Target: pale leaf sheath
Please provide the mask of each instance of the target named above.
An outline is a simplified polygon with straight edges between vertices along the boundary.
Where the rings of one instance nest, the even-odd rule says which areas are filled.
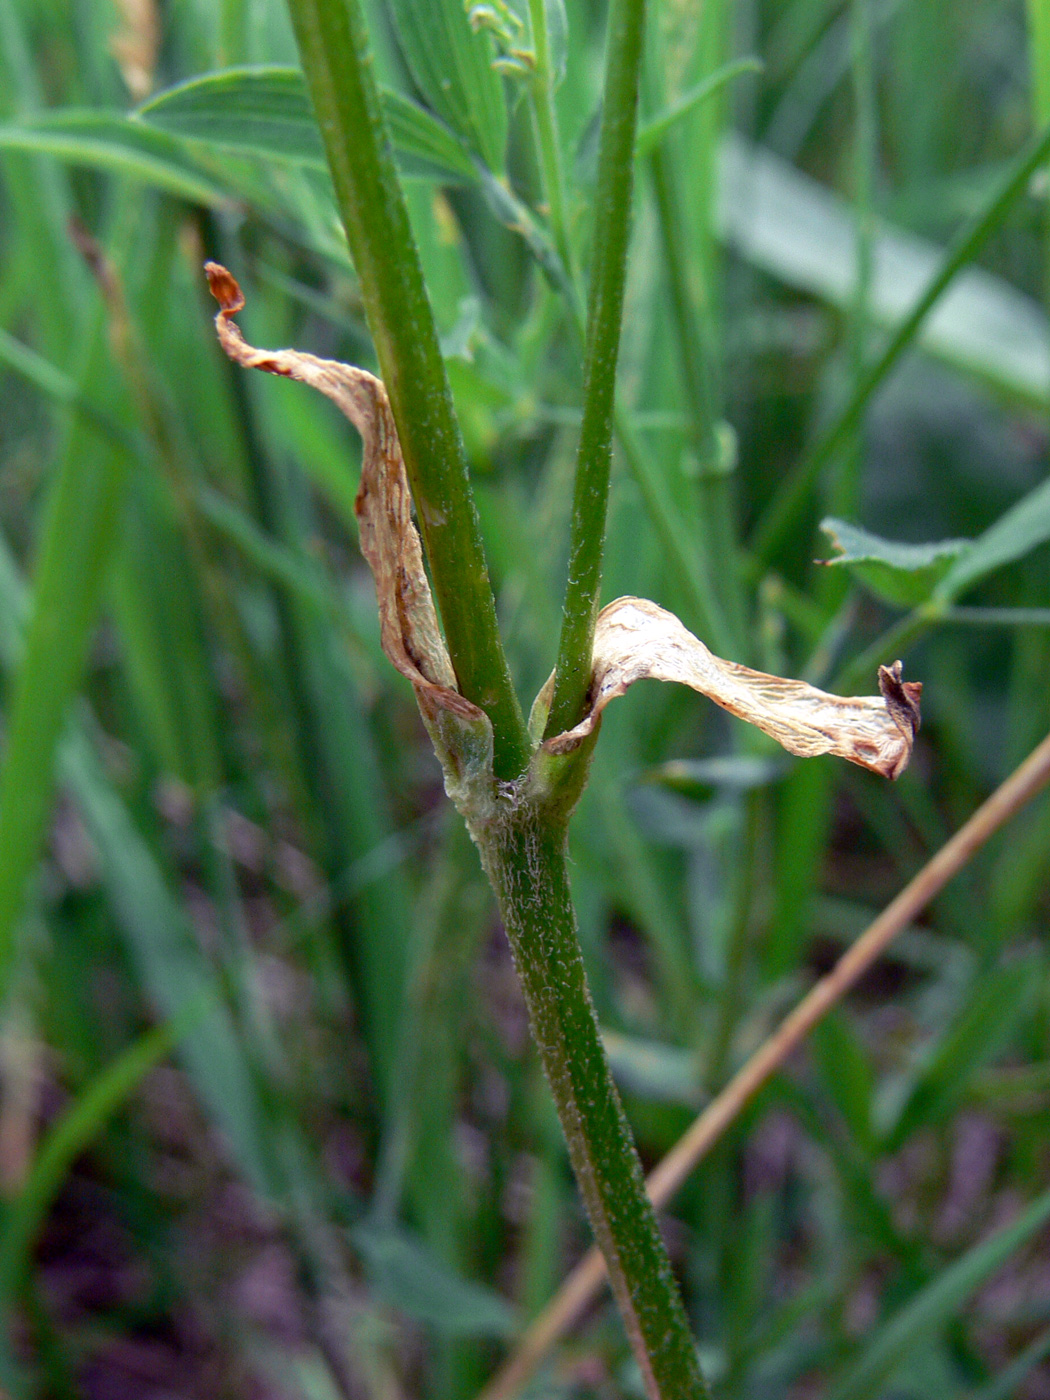
[[[879,669],[880,696],[847,698],[830,695],[802,681],[778,678],[716,656],[671,613],[642,598],[623,597],[608,605],[597,617],[588,713],[576,727],[548,740],[545,746],[552,753],[569,753],[595,728],[606,705],[640,679],[654,679],[683,683],[702,693],[733,714],[761,728],[791,753],[805,757],[831,753],[893,779],[906,768],[920,720],[919,703],[921,684],[901,682],[901,662]]]

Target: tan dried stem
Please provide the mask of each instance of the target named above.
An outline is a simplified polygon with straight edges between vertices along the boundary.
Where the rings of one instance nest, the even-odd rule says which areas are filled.
[[[664,1206],[759,1090],[798,1047],[821,1018],[843,997],[896,937],[992,836],[1050,781],[1050,735],[945,844],[812,989],[697,1118],[692,1126],[650,1175],[647,1184],[654,1207]],[[478,1400],[513,1400],[557,1341],[579,1321],[604,1279],[604,1262],[594,1248],[577,1265],[552,1301],[532,1323],[513,1355],[481,1393]]]

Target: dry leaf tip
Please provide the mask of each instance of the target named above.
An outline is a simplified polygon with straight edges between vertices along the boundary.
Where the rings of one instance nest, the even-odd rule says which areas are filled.
[[[245,300],[239,284],[232,274],[224,266],[210,260],[204,266],[211,293],[219,304],[222,317],[232,315],[244,308]]]

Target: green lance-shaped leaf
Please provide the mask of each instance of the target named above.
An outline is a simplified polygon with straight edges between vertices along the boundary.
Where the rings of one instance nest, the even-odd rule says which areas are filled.
[[[162,92],[141,107],[130,125],[221,149],[286,161],[328,171],[324,148],[302,72],[294,67],[232,68],[201,76]],[[381,93],[381,103],[402,172],[462,184],[479,178],[471,151],[449,126],[417,103],[399,93],[384,88]]]
[[[971,541],[958,539],[922,544],[908,544],[887,540],[840,519],[829,517],[821,521],[821,529],[840,553],[825,562],[829,567],[846,566],[870,592],[889,603],[902,606],[915,606],[927,599],[960,557],[971,549]]]
[[[1020,500],[975,540],[955,539],[923,544],[907,544],[883,539],[861,528],[829,516],[820,525],[840,553],[824,563],[830,566],[845,566],[875,595],[895,605],[918,607],[932,599],[938,610],[950,604],[960,593],[1000,567],[1021,558],[1050,539],[1050,480],[1045,480]]]
[[[93,110],[67,109],[0,126],[0,148],[51,155],[61,160],[138,180],[194,203],[213,206],[230,202],[230,193],[179,140],[169,134],[130,119],[120,113]]]
[[[462,0],[389,0],[398,40],[415,84],[431,108],[498,174],[503,169],[507,132],[507,115],[502,80],[493,66],[495,54],[491,36],[484,30],[473,31]]]

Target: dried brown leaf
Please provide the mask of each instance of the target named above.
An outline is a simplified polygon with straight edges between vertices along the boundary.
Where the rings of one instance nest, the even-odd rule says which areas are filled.
[[[902,682],[900,661],[879,670],[880,696],[846,698],[830,695],[802,681],[782,679],[715,656],[670,613],[643,598],[623,597],[605,607],[597,619],[588,714],[577,726],[547,741],[544,747],[553,754],[569,753],[593,732],[606,705],[640,679],[654,679],[683,683],[706,695],[724,709],[762,729],[792,753],[804,757],[830,753],[894,779],[906,768],[920,720],[919,699],[922,684]]]
[[[292,350],[262,350],[249,346],[232,317],[244,307],[244,298],[236,279],[222,266],[211,261],[204,266],[211,290],[221,308],[215,319],[219,340],[227,355],[239,365],[298,380],[320,391],[333,401],[356,428],[363,441],[362,475],[355,503],[361,547],[375,579],[383,651],[396,668],[411,681],[425,718],[433,718],[438,711],[450,712],[473,724],[483,713],[458,693],[454,672],[440,630],[424,565],[419,535],[411,516],[411,497],[394,420],[383,383],[366,370]]]

